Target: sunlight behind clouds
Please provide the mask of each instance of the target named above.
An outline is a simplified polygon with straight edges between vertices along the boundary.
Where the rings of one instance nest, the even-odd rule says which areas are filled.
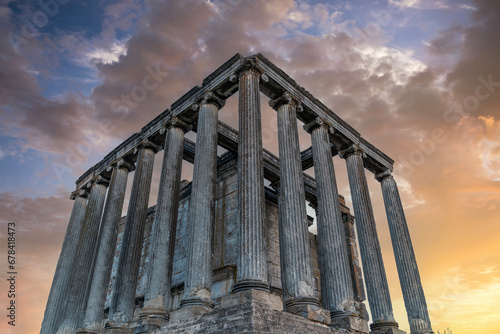
[[[86,63],[95,64],[100,63],[105,64],[109,64],[113,62],[117,62],[120,56],[127,54],[126,41],[117,41],[115,40],[109,47],[105,47],[93,48],[84,54],[84,62]]]

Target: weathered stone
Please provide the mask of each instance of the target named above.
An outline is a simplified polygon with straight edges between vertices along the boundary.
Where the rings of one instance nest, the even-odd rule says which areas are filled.
[[[51,334],[57,331],[57,327],[59,323],[60,314],[64,312],[62,308],[74,262],[76,252],[83,222],[85,217],[85,213],[88,191],[87,189],[81,189],[72,193],[70,199],[75,200],[73,207],[67,229],[59,259],[57,265],[49,295],[40,334]]]
[[[58,334],[73,334],[80,326],[83,319],[88,295],[89,287],[93,274],[93,267],[94,253],[97,240],[100,222],[106,194],[107,186],[109,181],[101,176],[98,176],[91,181],[91,188],[83,224],[79,238],[74,260],[74,264],[71,275],[70,284],[68,288],[67,297],[67,301],[64,307],[64,321],[62,321],[57,331]]]
[[[356,220],[356,224],[363,263],[363,270],[366,282],[369,302],[373,321],[378,323],[397,328],[397,324],[394,319],[391,300],[383,261],[379,242],[376,230],[375,221],[363,164],[363,152],[358,146],[354,145],[345,150],[340,152],[341,157],[346,160],[347,170]]]
[[[310,304],[301,304],[297,305],[292,305],[287,308],[287,311],[295,315],[297,315],[309,320],[327,325],[331,325],[331,316],[329,311]]]
[[[244,304],[245,303],[260,303],[265,305],[269,307],[274,310],[281,311],[283,310],[283,304],[280,296],[274,295],[269,292],[255,289],[251,289],[238,292],[228,295],[221,297],[221,308],[226,308]]]
[[[149,267],[149,277],[144,305],[141,311],[141,317],[151,317],[151,324],[144,319],[143,323],[148,322],[147,328],[158,325],[159,319],[167,321],[171,295],[171,282],[178,209],[182,159],[183,141],[185,133],[191,129],[188,125],[175,118],[167,124],[163,163],[154,223],[151,235],[151,258]]]
[[[184,290],[184,296],[181,302],[181,308],[193,308],[192,312],[184,309],[185,313],[207,310],[215,306],[211,298],[212,274],[212,228],[215,217],[215,191],[217,159],[217,130],[218,110],[224,105],[223,101],[216,97],[213,93],[209,92],[199,102],[199,110],[197,130],[197,148],[195,154],[192,189],[188,221],[190,247],[187,260],[188,269]]]
[[[373,329],[373,327],[370,333],[373,334],[406,334],[406,332],[401,330],[397,328],[391,327],[384,327],[386,328]]]
[[[321,273],[321,300],[323,307],[330,311],[332,318],[346,317],[355,312],[353,290],[347,254],[347,248],[344,235],[344,230],[337,187],[328,136],[329,126],[319,118],[311,124],[304,126],[311,134],[317,190],[317,221],[319,265]]]
[[[234,287],[234,292],[250,289],[269,291],[266,260],[264,232],[264,180],[262,146],[262,138],[259,83],[261,79],[262,71],[250,60],[245,62],[239,72],[238,86],[239,90],[239,104],[238,169],[238,220],[239,227],[238,246],[238,266],[237,281]]]
[[[280,250],[282,275],[281,275],[284,294],[284,304],[287,309],[294,304],[306,304],[318,306],[319,302],[314,294],[314,282],[311,263],[311,254],[309,245],[308,228],[305,201],[304,186],[301,168],[296,113],[300,102],[287,91],[280,97],[270,102],[271,107],[277,109],[280,164],[279,199],[280,231]]]
[[[142,241],[144,237],[144,227],[147,214],[148,203],[155,155],[161,148],[149,141],[143,141],[138,148],[138,159],[132,187],[120,254],[114,292],[112,297],[108,319],[106,327],[111,328],[120,327],[124,323],[132,321],[135,304],[135,294],[137,283],[142,246]]]
[[[104,315],[107,326],[102,333],[336,333],[366,334],[367,330],[365,298],[352,217],[342,197],[337,194],[331,156],[338,154],[338,148],[351,147],[339,152],[347,161],[368,294],[374,321],[370,327],[374,333],[401,333],[394,319],[363,168],[381,176],[383,190],[397,263],[405,298],[420,284],[396,185],[388,182],[382,172],[392,169],[393,161],[369,143],[347,124],[263,56],[259,54],[246,58],[236,55],[176,102],[93,167],[76,182],[79,189],[97,175],[114,177],[106,168],[111,162],[124,157],[138,163],[127,217],[120,220],[117,231],[110,228],[107,208],[102,224],[96,259],[91,256],[74,266],[87,266],[92,259],[98,267],[84,272],[78,280],[102,282],[91,286],[89,316],[95,326]],[[272,98],[271,106],[277,109],[280,159],[262,147],[259,91]],[[153,158],[160,146],[155,145],[166,137],[165,154],[158,202],[156,207],[147,208]],[[216,120],[225,99],[240,90],[240,132]],[[426,307],[419,296],[408,308],[412,334],[431,334]],[[180,135],[170,138],[174,131],[164,136],[166,122],[187,128],[181,118],[198,132],[196,144]],[[300,109],[299,118],[312,133],[313,147],[299,153],[296,112]],[[184,160],[195,164],[194,182],[179,184],[181,153]],[[305,214],[305,199],[317,210],[319,236],[314,236],[307,231],[313,219]],[[67,311],[71,324],[65,331],[69,334],[83,312]],[[86,236],[83,249],[90,250],[94,241],[88,239],[97,226],[78,233]],[[52,291],[47,307],[51,311],[54,305],[64,310]],[[65,280],[63,266],[58,265],[54,284]],[[88,284],[76,294],[82,294],[81,310],[85,310]],[[314,165],[317,182],[302,170]],[[107,279],[109,283],[104,306],[100,298]],[[271,183],[278,193],[264,187],[264,177]],[[50,314],[45,322],[57,321],[59,314]],[[335,130],[327,133],[325,125],[318,131],[321,121]],[[217,144],[227,151],[217,158]],[[321,309],[318,304],[321,293],[321,304],[333,312]],[[171,321],[166,323],[169,309],[173,311]],[[344,213],[344,232],[342,228],[340,212]],[[54,334],[45,324],[41,330]],[[114,255],[99,260],[114,249]],[[78,333],[96,333],[89,328]],[[112,259],[111,276],[106,274]],[[112,232],[119,234],[113,242]],[[325,325],[332,317],[332,326]]]
[[[403,208],[396,183],[389,170],[376,175],[376,179],[381,183],[382,190],[392,243],[405,304],[408,316],[410,328],[412,334],[423,334],[432,333],[431,324],[427,309],[427,306],[421,282],[417,264]]]
[[[331,322],[332,328],[346,329],[352,332],[359,333],[370,333],[368,322],[361,317],[351,315],[346,317],[340,317],[332,318]]]
[[[100,239],[96,249],[97,253],[94,268],[94,276],[93,274],[83,325],[84,329],[90,332],[97,332],[101,329],[104,316],[103,312],[113,259],[113,254],[116,244],[118,230],[118,226],[122,211],[128,175],[135,167],[121,159],[113,164],[109,190],[104,211],[99,235]]]

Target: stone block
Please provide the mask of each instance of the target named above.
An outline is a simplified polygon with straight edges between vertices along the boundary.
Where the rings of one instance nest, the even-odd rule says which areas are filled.
[[[210,307],[193,305],[188,307],[181,308],[170,313],[170,321],[176,321],[190,318],[197,317],[203,314],[213,311],[213,308]]]
[[[166,318],[161,316],[157,316],[149,315],[151,316],[146,316],[139,319],[133,329],[133,334],[151,333],[152,332],[168,322]]]
[[[228,295],[221,298],[221,307],[224,308],[240,305],[244,303],[260,303],[264,304],[270,308],[274,310],[283,310],[282,304],[281,297],[264,291],[254,290],[247,290]]]
[[[128,328],[108,328],[110,329],[105,329],[103,332],[103,334],[132,334],[132,329]]]
[[[331,324],[333,328],[346,329],[351,331],[355,331],[357,333],[369,333],[369,327],[367,321],[357,316],[348,316],[344,317],[335,318],[331,319]]]
[[[78,334],[99,334],[100,332],[101,331],[97,330],[81,329],[79,329],[75,332]]]
[[[397,328],[397,325],[392,327],[376,326],[372,326],[375,324],[371,324],[370,327],[371,327],[371,331],[370,334],[406,334],[406,332]]]
[[[327,325],[331,325],[331,317],[329,311],[316,306],[310,305],[304,304],[306,305],[294,305],[287,308],[287,312],[297,315],[309,320]]]

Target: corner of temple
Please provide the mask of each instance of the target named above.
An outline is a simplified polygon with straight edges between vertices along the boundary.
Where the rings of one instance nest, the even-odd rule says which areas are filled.
[[[328,128],[329,131],[333,131],[333,129],[330,124],[326,121],[319,117],[316,117],[312,122],[308,123],[303,126],[303,129],[310,134],[316,129],[323,126],[323,127]]]

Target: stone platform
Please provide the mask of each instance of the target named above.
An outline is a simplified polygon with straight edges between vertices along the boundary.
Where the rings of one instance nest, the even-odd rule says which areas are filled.
[[[172,320],[159,329],[152,332],[158,334],[221,334],[244,333],[267,334],[289,334],[293,333],[302,334],[345,334],[347,333],[358,334],[364,333],[356,331],[343,329],[337,329],[319,322],[308,320],[303,317],[274,309],[276,305],[270,303],[255,296],[247,296],[249,295],[223,302],[211,312],[203,314],[197,317],[189,318],[184,318],[171,315],[179,320]],[[141,332],[136,331],[137,334]]]

